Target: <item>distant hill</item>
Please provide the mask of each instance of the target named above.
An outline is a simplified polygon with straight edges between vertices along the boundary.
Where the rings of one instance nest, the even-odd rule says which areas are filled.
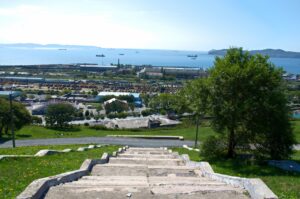
[[[264,55],[268,55],[269,57],[276,58],[300,58],[300,52],[285,51],[281,49],[264,49],[262,50],[253,50],[249,51],[251,55],[252,54],[256,54],[258,53]],[[216,55],[221,56],[225,55],[227,51],[227,49],[223,49],[219,50],[211,50],[207,53],[211,55]]]

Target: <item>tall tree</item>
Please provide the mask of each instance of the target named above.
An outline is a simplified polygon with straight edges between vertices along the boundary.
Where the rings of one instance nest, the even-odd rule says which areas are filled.
[[[211,95],[212,103],[213,124],[216,130],[227,138],[227,156],[231,158],[235,156],[237,146],[255,145],[255,149],[261,155],[278,159],[288,156],[291,152],[294,140],[289,119],[289,110],[287,106],[287,100],[284,92],[285,88],[282,78],[282,70],[276,67],[268,61],[268,57],[260,55],[251,55],[240,48],[230,48],[224,57],[217,57],[214,64],[210,72]]]
[[[52,104],[47,107],[46,114],[46,124],[50,126],[51,127],[57,127],[62,129],[67,127],[69,122],[73,119],[75,112],[76,112],[74,107],[70,104],[64,103],[59,103],[57,104]]]
[[[178,107],[181,109],[192,112],[194,114],[196,121],[196,132],[195,143],[195,147],[197,147],[198,136],[200,121],[208,111],[210,105],[209,101],[210,91],[208,80],[205,78],[199,78],[188,83],[184,89],[180,92],[179,93],[178,99],[182,99],[178,101]]]
[[[13,126],[14,124],[14,129],[17,130],[21,128],[25,125],[30,123],[31,119],[31,117],[29,113],[26,109],[22,104],[17,102],[13,102],[12,104],[13,122],[14,120]],[[2,137],[3,132],[6,134],[8,134],[10,127],[10,122],[11,118],[9,101],[3,98],[0,98],[0,137]]]

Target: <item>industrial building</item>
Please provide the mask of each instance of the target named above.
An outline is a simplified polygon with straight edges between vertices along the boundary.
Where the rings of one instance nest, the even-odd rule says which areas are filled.
[[[142,107],[142,100],[140,96],[140,93],[136,93],[122,92],[100,92],[97,97],[97,98],[99,101],[102,97],[107,96],[116,96],[116,97],[120,96],[124,95],[122,96],[127,96],[132,95],[134,98],[134,103],[136,107]]]

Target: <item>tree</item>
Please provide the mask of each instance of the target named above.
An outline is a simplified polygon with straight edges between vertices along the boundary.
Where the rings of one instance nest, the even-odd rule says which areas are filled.
[[[57,127],[62,129],[67,127],[69,122],[72,120],[75,113],[76,112],[74,107],[70,104],[64,103],[59,103],[57,104],[52,104],[47,107],[46,114],[46,124],[50,126],[51,127]]]
[[[161,112],[163,109],[163,111],[168,113],[175,112],[175,107],[176,101],[175,96],[174,94],[162,93],[152,98],[149,103],[150,108],[157,111],[157,112]]]
[[[20,103],[16,102],[13,102],[12,104],[14,127],[15,130],[17,130],[21,128],[25,125],[30,123],[31,121],[31,117],[29,113],[25,107]],[[5,99],[1,98],[0,99],[0,137],[2,137],[3,129],[6,135],[7,134],[8,134],[10,127],[11,116],[10,113],[10,108],[9,101]]]
[[[37,116],[32,116],[31,119],[31,123],[35,125],[43,124],[42,123],[42,118]]]
[[[86,110],[85,113],[85,117],[88,117],[90,114],[89,110]]]
[[[270,158],[279,159],[286,157],[291,153],[294,140],[289,119],[289,109],[287,106],[287,99],[285,95],[285,89],[282,77],[282,70],[278,68],[268,61],[268,57],[260,55],[251,55],[240,48],[233,48],[228,50],[226,55],[223,58],[219,57],[216,58],[214,65],[210,71],[210,77],[212,108],[213,119],[212,123],[217,132],[224,136],[227,140],[227,155],[230,159],[235,156],[237,146],[246,147],[250,150],[252,145],[254,145],[255,151],[261,156]]]
[[[119,100],[115,100],[115,101],[108,103],[107,102],[104,106],[106,111],[106,114],[113,113],[111,112],[116,112],[120,113],[121,112],[128,111],[129,109],[129,107],[127,103]]]
[[[92,90],[92,94],[93,96],[97,96],[98,95],[98,91],[94,90]]]
[[[208,111],[210,106],[209,102],[210,92],[209,83],[207,79],[205,78],[200,78],[189,82],[182,91],[181,91],[176,99],[178,99],[177,103],[177,107],[181,112],[185,111],[193,113],[196,119],[196,132],[195,143],[195,147],[197,147],[198,136],[200,121]]]

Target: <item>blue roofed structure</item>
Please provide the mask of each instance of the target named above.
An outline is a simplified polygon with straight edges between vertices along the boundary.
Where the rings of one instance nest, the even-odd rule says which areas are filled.
[[[11,93],[13,97],[13,98],[17,97],[21,95],[21,92],[19,91],[0,91],[0,97],[3,97],[8,98]]]
[[[102,97],[107,96],[117,96],[115,97],[121,96],[125,96],[132,95],[134,98],[134,103],[136,107],[142,107],[142,100],[140,96],[140,93],[136,93],[124,92],[110,92],[102,91],[104,92],[99,92],[99,93],[97,97],[97,98],[99,101]]]

